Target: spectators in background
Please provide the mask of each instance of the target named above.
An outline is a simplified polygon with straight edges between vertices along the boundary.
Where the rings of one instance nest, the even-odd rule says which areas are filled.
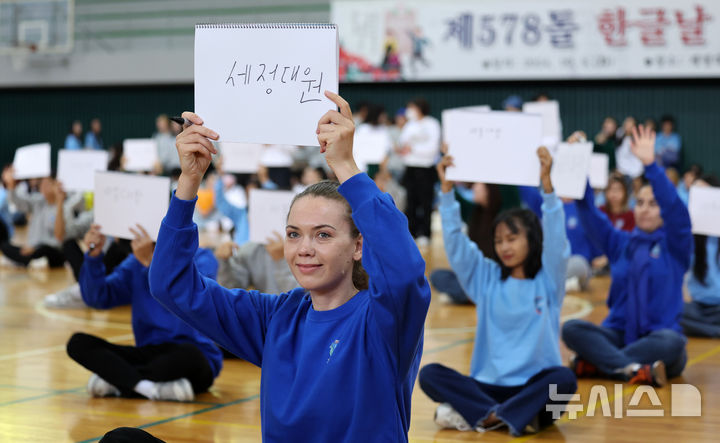
[[[686,171],[683,175],[682,180],[677,186],[678,195],[687,206],[689,197],[689,190],[693,183],[703,175],[703,167],[698,164],[692,164]]]
[[[99,150],[105,149],[104,148],[101,132],[102,132],[102,127],[101,122],[99,118],[95,118],[91,120],[90,127],[90,131],[86,134],[84,146],[86,149]]]
[[[517,95],[511,95],[502,102],[502,106],[503,110],[507,111],[511,111],[518,112],[522,111],[523,101],[521,97]]]
[[[655,151],[658,158],[658,162],[661,166],[678,168],[680,163],[680,158],[682,143],[680,135],[675,132],[675,120],[671,115],[666,115],[661,118],[661,132],[657,134],[655,146]]]
[[[76,120],[71,123],[70,131],[65,140],[64,149],[73,150],[79,150],[83,148],[82,139],[83,127],[81,121]]]
[[[612,171],[616,169],[615,150],[618,144],[617,131],[618,133],[618,123],[616,119],[608,115],[604,120],[600,132],[594,137],[594,152],[607,154],[609,159],[609,170]]]
[[[434,195],[434,186],[437,180],[435,165],[440,153],[441,132],[439,121],[430,115],[430,107],[427,101],[421,97],[408,102],[406,114],[408,121],[403,128],[400,139],[401,146],[399,153],[403,158],[406,168],[403,180],[403,185],[407,191],[407,204],[406,213],[411,234],[418,240],[418,244],[423,247],[428,245],[431,232],[431,214]]]
[[[158,159],[161,165],[163,174],[170,175],[174,169],[179,169],[180,165],[175,145],[175,135],[171,130],[171,121],[167,115],[161,114],[156,119],[156,128],[157,132],[153,135],[153,139],[157,142]]]
[[[629,232],[633,230],[635,226],[634,212],[628,207],[630,196],[627,183],[620,174],[616,173],[610,175],[607,186],[604,192],[605,198],[605,204],[599,208],[607,216],[614,228]]]

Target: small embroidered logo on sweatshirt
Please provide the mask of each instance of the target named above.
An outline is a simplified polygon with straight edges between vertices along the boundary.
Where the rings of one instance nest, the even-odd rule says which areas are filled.
[[[661,252],[661,248],[660,244],[657,244],[651,249],[650,254],[651,257],[656,259],[660,257]]]
[[[538,314],[542,314],[542,297],[540,296],[536,296],[534,299],[536,313]]]
[[[329,356],[326,362],[326,364],[328,363],[334,352],[339,343],[339,341],[337,338],[329,347]]]

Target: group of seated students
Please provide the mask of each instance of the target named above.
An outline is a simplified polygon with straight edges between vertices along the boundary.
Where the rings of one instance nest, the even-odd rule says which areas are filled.
[[[631,153],[643,164],[642,182],[630,193],[631,176],[612,174],[600,200],[588,184],[583,200],[560,200],[550,178],[552,157],[546,148],[539,147],[541,188],[514,189],[488,184],[461,185],[446,180],[445,170],[454,160],[445,154],[435,166],[441,189],[435,198],[442,221],[443,240],[451,270],[434,270],[429,278],[438,291],[447,292],[453,302],[475,304],[477,326],[469,376],[436,362],[420,368],[424,327],[431,291],[416,236],[388,190],[398,184],[382,164],[373,181],[359,170],[352,155],[355,124],[349,105],[338,94],[326,93],[341,110],[328,112],[318,123],[317,134],[326,169],[305,168],[287,217],[287,231],[263,245],[247,242],[247,188],[278,188],[262,168],[257,178],[237,177],[238,189],[217,163],[218,176],[208,175],[218,134],[203,125],[201,117],[189,112],[183,116],[193,122],[176,135],[177,168],[172,199],[155,244],[142,226],[133,227],[134,240],[107,239],[93,222],[87,195],[64,195],[61,184],[49,176],[39,181],[39,193],[14,181],[12,167],[3,170],[4,197],[30,218],[25,247],[10,243],[13,226],[4,200],[0,201],[2,255],[20,267],[44,257],[50,267],[60,267],[67,259],[77,280],[75,306],[56,294],[45,302],[58,307],[87,306],[101,310],[131,304],[135,346],[122,346],[79,332],[67,341],[68,355],[91,372],[87,387],[89,395],[189,401],[209,388],[222,369],[222,349],[263,368],[261,386],[263,440],[352,441],[408,441],[411,395],[417,377],[421,390],[438,404],[433,420],[442,428],[483,431],[507,427],[513,435],[538,431],[555,421],[547,405],[564,403],[552,394],[574,394],[578,377],[600,377],[660,386],[683,371],[687,359],[685,335],[720,336],[720,252],[717,238],[693,235],[686,202],[656,160],[656,135],[649,127],[628,127]],[[588,288],[592,274],[610,272],[609,315],[600,326],[583,320],[559,321],[567,287]],[[217,210],[234,226],[234,241],[217,245],[214,252],[199,247],[199,226],[208,225]],[[130,434],[135,441],[158,441],[140,430],[120,429],[107,434],[106,441],[118,441]],[[719,186],[718,180],[692,169],[680,185]],[[575,353],[568,367],[561,364],[560,338]],[[685,274],[693,301],[683,304]],[[324,171],[337,181],[322,180]]]

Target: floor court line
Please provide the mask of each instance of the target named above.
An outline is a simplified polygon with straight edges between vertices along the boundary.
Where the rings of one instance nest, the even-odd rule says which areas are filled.
[[[254,400],[259,398],[259,393],[251,396],[232,401],[227,403],[219,404],[206,408],[161,420],[138,426],[136,427],[140,429],[144,429],[155,426],[186,418],[234,405]],[[85,440],[77,443],[91,443],[99,440],[103,437],[101,436]],[[112,429],[108,429],[109,432]]]
[[[48,398],[68,393],[78,392],[86,388],[84,386],[82,387],[63,390],[58,390],[54,392],[18,399],[0,403],[0,407],[3,407],[17,404],[36,400]]]
[[[50,347],[18,352],[13,354],[0,355],[0,361],[5,361],[20,358],[30,357],[60,351],[66,351],[66,345],[58,345]],[[126,334],[107,338],[105,340],[109,342],[115,342],[129,340],[134,338],[134,334]]]
[[[41,300],[35,303],[34,308],[37,313],[46,318],[86,326],[91,326],[105,328],[114,328],[126,330],[132,330],[132,325],[129,323],[119,323],[106,320],[99,320],[78,318],[55,311],[49,310],[44,306],[44,302]]]

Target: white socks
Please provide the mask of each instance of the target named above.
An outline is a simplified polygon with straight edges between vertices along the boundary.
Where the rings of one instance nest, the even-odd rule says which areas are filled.
[[[144,396],[149,399],[155,399],[157,396],[157,390],[156,383],[148,380],[142,380],[134,387],[134,391]]]

